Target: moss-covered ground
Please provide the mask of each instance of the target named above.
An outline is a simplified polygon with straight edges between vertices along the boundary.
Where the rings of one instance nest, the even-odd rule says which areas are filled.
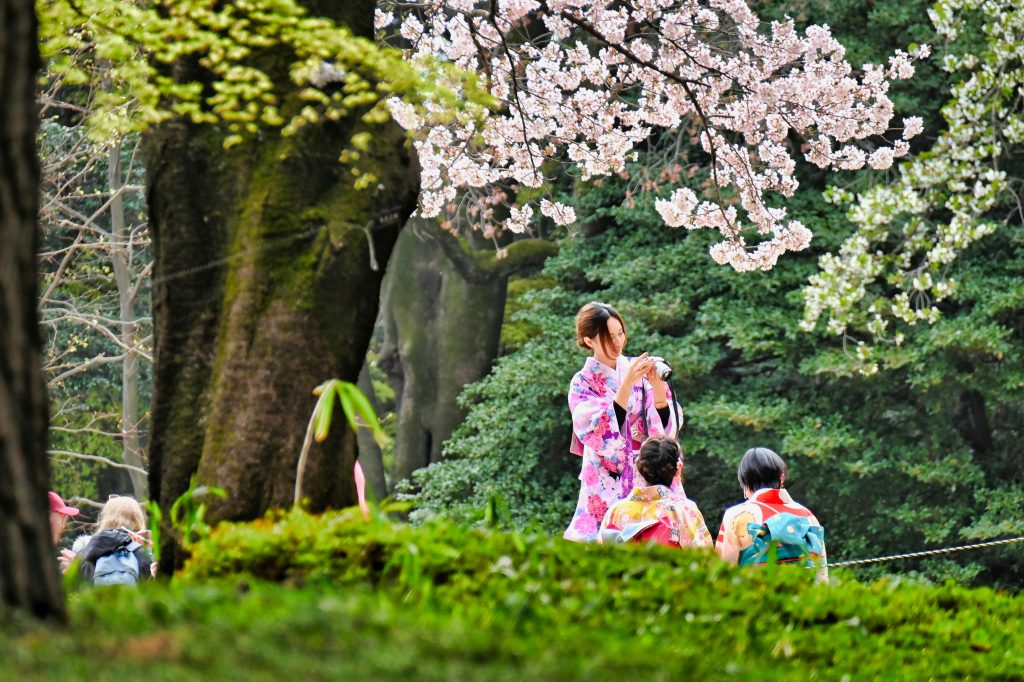
[[[136,589],[82,589],[69,594],[70,626],[62,630],[17,621],[4,624],[0,639],[0,678],[7,680],[293,680],[618,680],[751,679],[1024,679],[1024,598],[991,590],[892,582],[862,584],[840,574],[827,586],[813,584],[810,572],[790,567],[740,571],[707,554],[656,549],[577,546],[555,538],[470,529],[444,523],[411,528],[379,519],[365,524],[352,510],[317,517],[297,512],[251,524],[223,525],[195,551],[192,561],[171,584],[155,583]]]

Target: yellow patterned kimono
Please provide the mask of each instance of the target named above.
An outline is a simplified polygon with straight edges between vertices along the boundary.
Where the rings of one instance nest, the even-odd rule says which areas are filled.
[[[629,496],[609,508],[602,521],[599,538],[603,542],[648,541],[675,547],[709,547],[713,544],[701,513],[695,503],[687,498],[683,492],[674,492],[668,487],[660,485],[646,487],[635,487]]]

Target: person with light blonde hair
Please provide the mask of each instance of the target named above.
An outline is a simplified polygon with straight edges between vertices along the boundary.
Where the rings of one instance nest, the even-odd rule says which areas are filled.
[[[78,571],[82,577],[98,585],[128,584],[135,585],[139,579],[149,579],[155,575],[155,565],[146,546],[148,542],[145,513],[138,501],[128,496],[112,495],[101,510],[96,527],[96,532],[78,555],[83,559]],[[75,555],[68,558],[73,560]]]
[[[130,496],[112,496],[103,507],[98,518],[96,532],[105,530],[121,528],[137,533],[146,529],[146,520],[145,513],[140,503]]]
[[[95,534],[102,531],[122,528],[140,537],[136,538],[143,544],[142,540],[147,533],[145,513],[140,503],[130,496],[115,495],[111,495],[102,508],[94,530]],[[93,535],[84,535],[76,539],[71,549],[62,550],[59,560],[61,570],[65,573],[78,555],[85,556],[84,550],[92,540]]]

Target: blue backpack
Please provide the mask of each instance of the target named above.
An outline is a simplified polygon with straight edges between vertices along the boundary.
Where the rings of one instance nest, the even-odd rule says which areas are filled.
[[[92,582],[96,585],[137,585],[140,571],[140,563],[135,553],[141,546],[138,542],[132,541],[121,546],[112,552],[96,559]]]
[[[824,530],[821,526],[811,525],[808,518],[785,512],[771,517],[764,524],[748,523],[748,530],[753,540],[752,544],[740,552],[739,566],[754,566],[767,563],[774,544],[776,562],[792,562],[805,559],[804,565],[813,566],[813,558],[821,556],[824,550]]]

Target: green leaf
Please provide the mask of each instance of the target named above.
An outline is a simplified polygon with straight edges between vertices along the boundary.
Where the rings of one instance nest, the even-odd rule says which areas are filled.
[[[323,442],[327,437],[330,429],[333,412],[334,392],[329,387],[321,395],[315,407],[314,426],[314,438],[316,442]]]
[[[345,382],[340,382],[336,389],[337,395],[350,428],[354,431],[358,431],[358,424],[355,418],[354,407],[346,389]]]

